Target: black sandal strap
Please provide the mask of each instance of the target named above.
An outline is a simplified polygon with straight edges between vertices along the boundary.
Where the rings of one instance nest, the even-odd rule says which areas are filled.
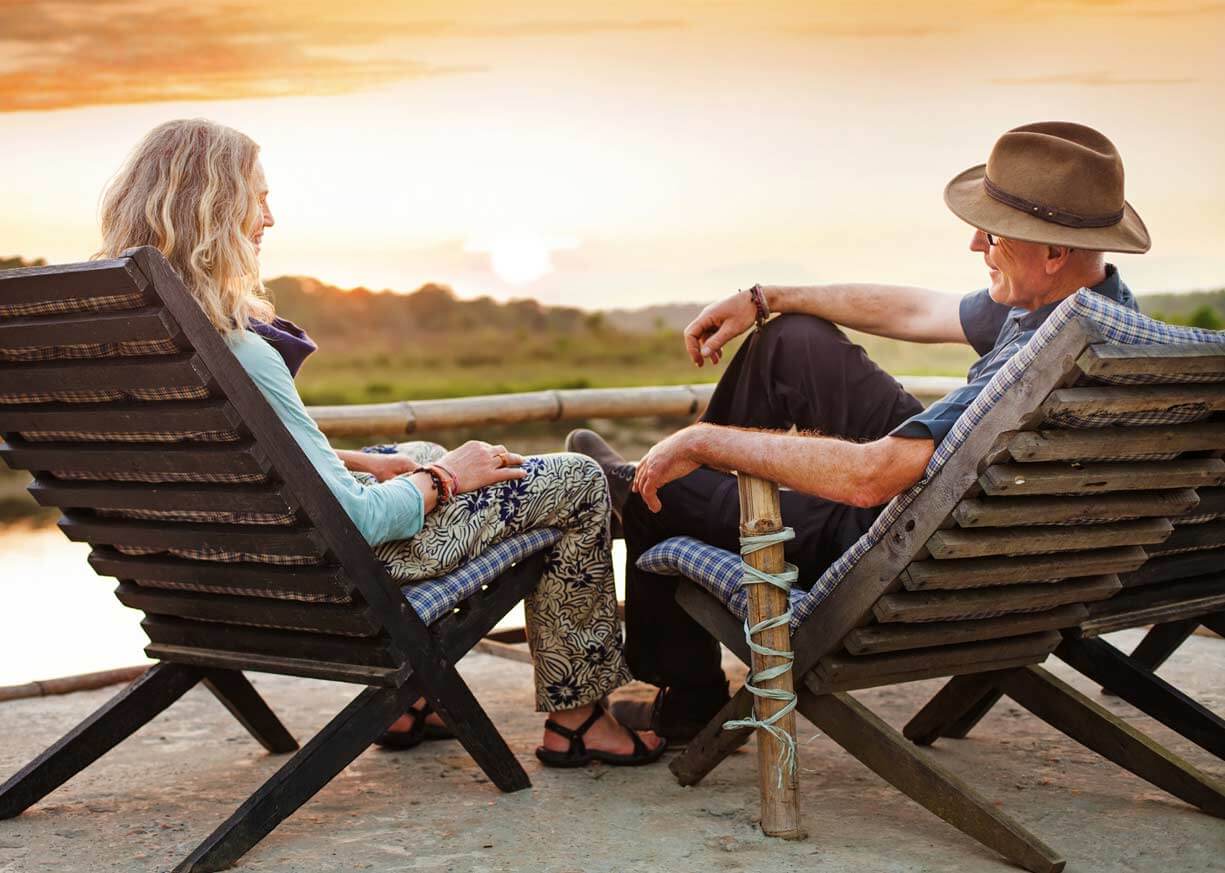
[[[604,711],[600,703],[596,702],[593,706],[593,713],[576,729],[571,729],[559,724],[551,719],[546,720],[545,729],[554,733],[570,741],[570,748],[566,754],[580,756],[586,754],[586,747],[583,738],[586,733],[603,715]]]

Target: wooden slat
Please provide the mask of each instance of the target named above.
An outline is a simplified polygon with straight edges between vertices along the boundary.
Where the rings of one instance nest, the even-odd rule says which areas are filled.
[[[1225,460],[1217,458],[1159,461],[1073,464],[1051,462],[1027,464],[1001,464],[989,466],[979,479],[980,487],[989,495],[1027,495],[1073,493],[1092,493],[1225,485]]]
[[[1193,488],[1166,491],[1126,492],[1081,497],[1065,496],[1031,497],[992,497],[963,499],[954,510],[953,518],[962,528],[1003,527],[1018,525],[1069,523],[1133,518],[1176,516],[1197,508],[1202,499]]]
[[[817,680],[825,687],[844,689],[876,686],[882,677],[894,677],[920,674],[925,677],[960,672],[967,667],[972,670],[984,663],[1029,658],[1039,660],[1058,646],[1062,637],[1056,630],[1025,635],[904,652],[857,657],[841,654],[831,654],[824,657],[816,667]]]
[[[850,654],[859,656],[906,650],[950,645],[1066,628],[1077,625],[1088,617],[1087,609],[1079,603],[1043,612],[1013,615],[1008,617],[966,621],[933,622],[917,624],[874,624],[853,630],[844,641],[844,646]]]
[[[98,574],[128,580],[154,580],[173,583],[220,586],[258,591],[293,591],[308,595],[338,596],[347,594],[340,568],[333,566],[283,566],[260,564],[186,560],[167,556],[128,556],[107,548],[94,548],[89,557],[89,563]]]
[[[1225,549],[1215,549],[1175,554],[1151,558],[1137,569],[1119,574],[1124,588],[1133,588],[1203,575],[1225,567]]]
[[[109,519],[100,519],[85,513],[70,513],[64,515],[58,523],[62,531],[74,542],[165,549],[208,549],[276,555],[322,556],[326,551],[317,532],[308,527],[287,527],[268,525],[237,525]]]
[[[144,619],[140,624],[152,643],[214,649],[232,652],[237,655],[250,654],[312,659],[320,661],[379,667],[399,667],[402,662],[386,637],[346,637],[201,622],[155,615]]]
[[[75,313],[66,315],[0,319],[0,349],[10,349],[135,341],[158,341],[170,339],[172,334],[160,309],[156,307],[145,307],[141,309],[94,313]]]
[[[1058,606],[1102,600],[1115,594],[1122,586],[1115,574],[1074,579],[1066,582],[1007,586],[956,591],[924,591],[888,594],[879,599],[872,611],[879,622],[916,622],[958,620],[973,620],[978,617],[989,617],[995,613],[1032,612],[1052,609]]]
[[[930,560],[912,562],[903,572],[902,577],[905,588],[912,591],[935,589],[940,590],[1001,586],[1030,582],[1048,582],[1069,578],[1131,571],[1143,565],[1149,556],[1140,546],[1079,552],[1020,558],[1003,558],[999,557],[966,559],[954,562]]]
[[[1162,543],[1146,546],[1145,549],[1151,556],[1155,556],[1187,549],[1213,549],[1225,546],[1225,520],[1217,520],[1203,523],[1176,527],[1172,535]]]
[[[1117,414],[1168,410],[1176,407],[1199,406],[1212,411],[1225,410],[1225,384],[1202,383],[1181,385],[1152,385],[1066,388],[1052,391],[1042,408],[1044,415],[1048,417],[1054,414],[1090,415],[1099,414]]]
[[[84,365],[79,361],[54,361],[13,364],[6,364],[4,372],[4,393],[42,393],[67,390],[82,391],[129,391],[135,389],[145,390],[208,386],[208,373],[202,362],[191,351],[177,354],[93,360]]]
[[[1094,636],[1122,629],[1171,622],[1214,613],[1225,609],[1225,570],[1180,583],[1142,588],[1129,591],[1107,602],[1089,606],[1090,617],[1079,626],[1082,636]]]
[[[134,483],[61,480],[49,476],[35,480],[27,489],[39,505],[66,508],[82,508],[112,510],[130,510],[244,512],[284,514],[293,510],[288,498],[278,486]]]
[[[241,421],[230,405],[219,398],[197,401],[169,401],[89,404],[55,403],[20,405],[0,405],[0,432],[37,431],[77,431],[131,434],[162,432],[223,431],[241,428]]]
[[[1122,456],[1225,449],[1225,422],[1201,422],[1190,424],[1141,427],[1135,426],[1072,430],[1046,429],[1020,432],[1012,436],[1007,443],[1007,451],[1017,462],[1034,462],[1118,457]]]
[[[120,258],[61,265],[0,271],[0,300],[7,304],[48,302],[68,299],[133,293],[147,289],[150,283],[130,258]]]
[[[162,474],[167,473],[216,474],[256,474],[264,472],[253,443],[248,441],[220,444],[176,444],[155,449],[118,443],[84,444],[51,442],[33,443],[13,439],[0,446],[0,455],[10,467],[35,471],[56,470],[84,473]]]
[[[967,530],[951,529],[937,531],[927,542],[927,548],[933,558],[946,560],[997,555],[1025,555],[1073,551],[1131,545],[1144,545],[1164,542],[1175,531],[1168,519],[1160,518],[1104,524],[1079,526],[1033,526],[1004,529]]]
[[[1225,374],[1225,346],[1219,343],[1155,344],[1135,344],[1101,343],[1088,347],[1077,362],[1084,374],[1095,378],[1118,376],[1190,375]]]
[[[221,595],[196,592],[146,588],[122,581],[114,593],[124,605],[153,614],[234,625],[288,629],[334,635],[360,637],[377,636],[381,629],[367,614],[365,606],[360,604],[344,605],[309,603],[234,595]]]
[[[386,687],[397,687],[408,670],[344,664],[246,653],[240,654],[214,649],[152,643],[144,649],[147,657],[176,663],[243,671],[263,672]]]

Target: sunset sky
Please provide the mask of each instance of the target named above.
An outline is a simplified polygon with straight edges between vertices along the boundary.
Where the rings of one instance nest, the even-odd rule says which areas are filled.
[[[981,0],[977,3],[689,2],[405,2],[85,0],[0,0],[0,254],[81,261],[95,250],[97,195],[133,144],[153,125],[175,117],[204,116],[235,126],[260,142],[277,222],[262,243],[264,275],[309,274],[336,285],[410,290],[429,280],[450,283],[463,295],[528,296],[587,308],[714,298],[754,282],[895,281],[962,291],[985,285],[981,257],[965,250],[971,232],[945,209],[940,194],[951,176],[982,159],[1003,130],[1030,121],[1057,119],[1093,124],[1113,139],[1125,158],[1128,198],[1147,222],[1155,244],[1149,255],[1113,257],[1135,290],[1187,290],[1225,286],[1225,3],[1196,0]]]

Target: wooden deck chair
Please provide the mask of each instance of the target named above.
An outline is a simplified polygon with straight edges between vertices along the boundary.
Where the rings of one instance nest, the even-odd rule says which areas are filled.
[[[1123,590],[1116,596],[1088,606],[1086,619],[1068,630],[1054,654],[1103,688],[1218,757],[1225,758],[1225,719],[1159,676],[1154,671],[1201,625],[1225,637],[1225,488],[1199,488],[1199,505],[1172,519],[1174,531],[1166,541],[1142,547],[1150,558],[1137,569],[1119,574]],[[964,738],[1004,695],[999,687],[981,688],[971,694],[962,680],[954,679],[938,694],[940,700],[918,712],[903,734],[926,746],[941,737]],[[1155,625],[1129,656],[1099,637],[1113,631]],[[1190,444],[1196,453],[1225,454],[1225,432],[1215,437],[1206,437]],[[1225,371],[1224,356],[1218,365]]]
[[[113,260],[0,272],[0,454],[10,466],[34,472],[31,492],[40,504],[62,507],[60,526],[70,539],[91,544],[90,563],[99,574],[120,579],[116,594],[123,604],[142,611],[155,666],[0,786],[0,819],[16,816],[144,725],[201,681],[270,752],[289,753],[298,746],[240,671],[251,670],[353,683],[364,689],[175,869],[206,872],[231,865],[366,749],[418,696],[424,694],[492,782],[505,792],[529,787],[529,778],[455,669],[456,662],[537,583],[545,555],[527,556],[556,541],[558,531],[535,531],[498,545],[448,577],[399,588],[162,255],[146,246]]]
[[[1225,460],[1198,456],[1224,436],[1225,384],[1221,384],[1225,333],[1169,327],[1083,290],[1062,303],[966,411],[931,459],[923,481],[891,502],[869,531],[805,592],[793,592],[792,634],[800,712],[839,745],[930,811],[1027,870],[1058,871],[1065,865],[1059,855],[949,770],[926,756],[849,694],[851,690],[950,675],[968,687],[1002,689],[1048,723],[1143,778],[1213,815],[1225,816],[1225,788],[1037,666],[1064,641],[1061,631],[1087,620],[1091,608],[1122,590],[1119,574],[1137,570],[1148,560],[1144,549],[1174,536],[1173,519],[1198,505],[1197,488],[1225,483]],[[681,584],[676,597],[691,615],[747,662],[739,557],[695,541],[667,540],[644,553],[638,565],[650,572],[683,574],[696,584]],[[752,703],[742,690],[671,765],[681,784],[695,784],[749,737],[749,731],[724,731],[723,722],[744,717]]]

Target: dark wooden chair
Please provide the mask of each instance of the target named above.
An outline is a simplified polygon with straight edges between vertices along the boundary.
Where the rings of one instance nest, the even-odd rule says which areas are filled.
[[[154,249],[141,247],[116,260],[0,272],[0,454],[10,466],[34,473],[31,491],[40,504],[63,508],[60,526],[70,539],[91,544],[90,563],[99,574],[118,578],[117,596],[125,605],[144,611],[149,654],[158,663],[0,787],[0,819],[16,816],[115,746],[201,681],[270,752],[290,753],[298,746],[241,672],[250,670],[355,683],[362,691],[175,869],[182,871],[220,870],[232,864],[364,751],[420,695],[425,695],[494,784],[505,792],[529,787],[528,777],[454,666],[536,583],[544,555],[529,557],[428,626],[414,610],[169,265]]]
[[[799,712],[861,762],[938,816],[1029,871],[1058,871],[1065,865],[1060,856],[963,780],[924,754],[847,692],[945,675],[957,677],[908,728],[907,737],[922,735],[935,715],[947,715],[953,689],[959,702],[998,689],[1070,737],[1211,815],[1225,816],[1225,788],[1038,665],[1065,644],[1064,630],[1080,627],[1124,588],[1121,575],[1143,570],[1150,549],[1182,535],[1174,522],[1202,500],[1197,489],[1225,484],[1225,461],[1215,455],[1225,444],[1225,334],[1179,332],[1125,311],[1086,291],[1064,303],[972,406],[936,454],[925,481],[891,503],[870,532],[816,582],[811,592],[793,595],[792,633]],[[734,592],[736,557],[726,554],[722,566],[712,554],[687,565],[696,584],[682,584],[676,597],[692,616],[748,663],[742,624],[743,596]],[[694,785],[751,736],[747,730],[724,730],[722,724],[750,712],[751,696],[742,690],[671,765],[681,784]],[[660,545],[642,557],[657,573],[671,548],[678,560],[692,542]]]
[[[1090,605],[1085,619],[1075,627],[1063,630],[1063,640],[1053,654],[1101,686],[1103,691],[1120,698],[1220,758],[1225,758],[1225,719],[1155,673],[1157,669],[1201,625],[1225,637],[1225,489],[1200,488],[1200,504],[1189,511],[1185,519],[1173,518],[1174,532],[1165,542],[1142,547],[1151,558],[1135,570],[1119,574],[1122,591],[1111,599]],[[964,738],[1004,695],[999,687],[982,688],[973,694],[955,678],[941,693],[941,704],[921,710],[903,732],[925,746],[941,737]],[[1104,633],[1154,625],[1129,656],[1099,637]]]

